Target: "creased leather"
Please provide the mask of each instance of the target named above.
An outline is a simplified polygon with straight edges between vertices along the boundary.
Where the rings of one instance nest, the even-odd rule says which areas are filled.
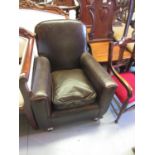
[[[93,88],[84,73],[81,69],[71,69],[73,70],[68,70],[54,71],[52,74],[52,81],[53,87],[52,94],[52,98],[55,109],[65,109],[74,108],[82,106],[93,103],[95,102],[96,94],[95,90]]]
[[[34,69],[33,78],[32,87],[32,91],[31,98],[32,106],[33,108],[35,103],[36,104],[40,103],[40,101],[45,104],[43,107],[46,107],[46,115],[50,116],[52,110],[51,101],[51,82],[50,65],[49,60],[45,57],[36,57],[34,61]]]
[[[103,89],[101,88],[103,87],[108,87],[106,88],[117,86],[113,79],[111,77],[103,67],[97,62],[96,61],[89,53],[86,52],[82,54],[81,59],[81,65],[87,75],[94,85],[97,90]]]
[[[51,90],[48,88],[51,87],[51,83],[50,68],[50,64],[47,58],[43,57],[37,57],[36,59],[35,57],[34,68],[33,80],[32,89],[32,97],[30,97],[34,100],[36,99],[49,98],[50,101],[51,98]]]
[[[106,112],[109,106],[116,87],[115,83],[104,69],[87,53],[83,53],[86,49],[86,30],[80,21],[65,20],[59,21],[49,21],[43,22],[37,25],[35,30],[36,34],[37,44],[39,56],[44,56],[49,59],[43,58],[37,59],[34,71],[33,93],[32,99],[32,106],[35,117],[40,128],[46,128],[58,122],[64,122],[70,120],[74,120],[79,119],[100,117]],[[75,108],[60,110],[53,109],[53,103],[49,101],[50,96],[54,96],[53,91],[50,90],[52,84],[52,90],[55,83],[52,79],[51,73],[56,71],[74,69],[78,68],[82,69],[88,80],[91,84],[96,93],[95,101],[91,104]],[[60,76],[61,77],[56,76],[56,81],[59,78],[58,87],[59,88],[59,84],[62,84],[65,76],[67,76],[66,73]],[[68,80],[72,80],[71,75],[78,76],[74,79],[80,79],[79,75],[75,75],[71,73]],[[69,88],[69,91],[74,94],[77,87],[73,87],[73,90]],[[83,97],[85,93],[85,88],[84,91],[80,90],[81,94],[79,96]],[[48,110],[52,109],[52,113],[49,115]],[[67,82],[63,91],[67,90]],[[78,83],[78,80],[76,84],[80,85],[78,86],[83,86],[83,84]],[[69,81],[69,87],[73,84]],[[65,102],[66,97],[61,100]]]
[[[85,52],[85,53],[82,54],[81,59],[81,65],[85,72],[87,76],[93,85],[97,93],[98,99],[98,103],[100,107],[100,116],[106,112],[110,104],[112,98],[114,94],[114,92],[117,86],[116,84],[111,77],[102,66],[98,63],[96,61],[91,55]]]
[[[36,40],[38,49],[38,53],[40,56],[44,56],[48,58],[51,64],[52,68],[53,71],[57,70],[79,68],[80,64],[80,57],[84,50],[85,51],[87,47],[86,40],[86,28],[80,21],[72,20],[52,20],[50,21],[45,21],[38,24],[35,29],[36,35]]]

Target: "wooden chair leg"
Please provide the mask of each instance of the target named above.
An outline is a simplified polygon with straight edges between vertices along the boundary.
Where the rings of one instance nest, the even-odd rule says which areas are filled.
[[[120,110],[120,112],[119,112],[117,117],[115,121],[115,123],[118,123],[118,121],[120,118],[122,114],[126,108],[127,107],[127,103],[124,103]]]

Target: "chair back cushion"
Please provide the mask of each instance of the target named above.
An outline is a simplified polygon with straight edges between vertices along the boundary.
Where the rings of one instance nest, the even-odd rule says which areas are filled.
[[[86,51],[87,44],[86,43],[86,29],[84,25],[79,21],[75,20],[53,20],[49,21],[44,21],[38,24],[35,29],[36,35],[37,46],[38,50],[38,54],[46,57],[50,60],[52,70],[71,69],[75,68],[79,68],[80,64],[80,57],[82,53]]]

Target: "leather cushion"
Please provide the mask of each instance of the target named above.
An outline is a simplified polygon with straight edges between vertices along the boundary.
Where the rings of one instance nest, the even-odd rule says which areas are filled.
[[[133,73],[129,72],[125,73],[122,73],[120,74],[128,83],[132,88],[133,89],[132,93],[132,97],[130,98],[128,103],[131,103],[135,101],[135,75]],[[118,86],[116,89],[115,93],[118,98],[121,102],[123,104],[125,101],[127,97],[127,92],[125,88],[115,76],[111,77],[114,79]]]
[[[52,99],[54,106],[55,109],[67,109],[79,107],[89,104],[94,103],[96,97],[96,93],[90,83],[86,77],[84,73],[81,69],[73,69],[71,70],[64,70],[54,71],[52,74]]]

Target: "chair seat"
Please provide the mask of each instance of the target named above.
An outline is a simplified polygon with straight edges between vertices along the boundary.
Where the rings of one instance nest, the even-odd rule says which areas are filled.
[[[52,101],[55,109],[61,110],[62,109],[68,109],[73,108],[80,107],[84,105],[93,104],[95,100],[96,96],[96,93],[91,85],[89,81],[86,77],[84,73],[81,69],[73,69],[71,70],[64,70],[54,71],[52,74]]]
[[[133,89],[132,93],[132,97],[130,98],[128,103],[130,104],[135,101],[135,75],[133,73],[129,72],[125,73],[122,73],[120,74],[128,83],[132,88]],[[118,86],[115,92],[116,95],[121,102],[123,104],[125,101],[127,97],[127,92],[125,88],[118,79],[114,76],[111,77],[114,79]]]

